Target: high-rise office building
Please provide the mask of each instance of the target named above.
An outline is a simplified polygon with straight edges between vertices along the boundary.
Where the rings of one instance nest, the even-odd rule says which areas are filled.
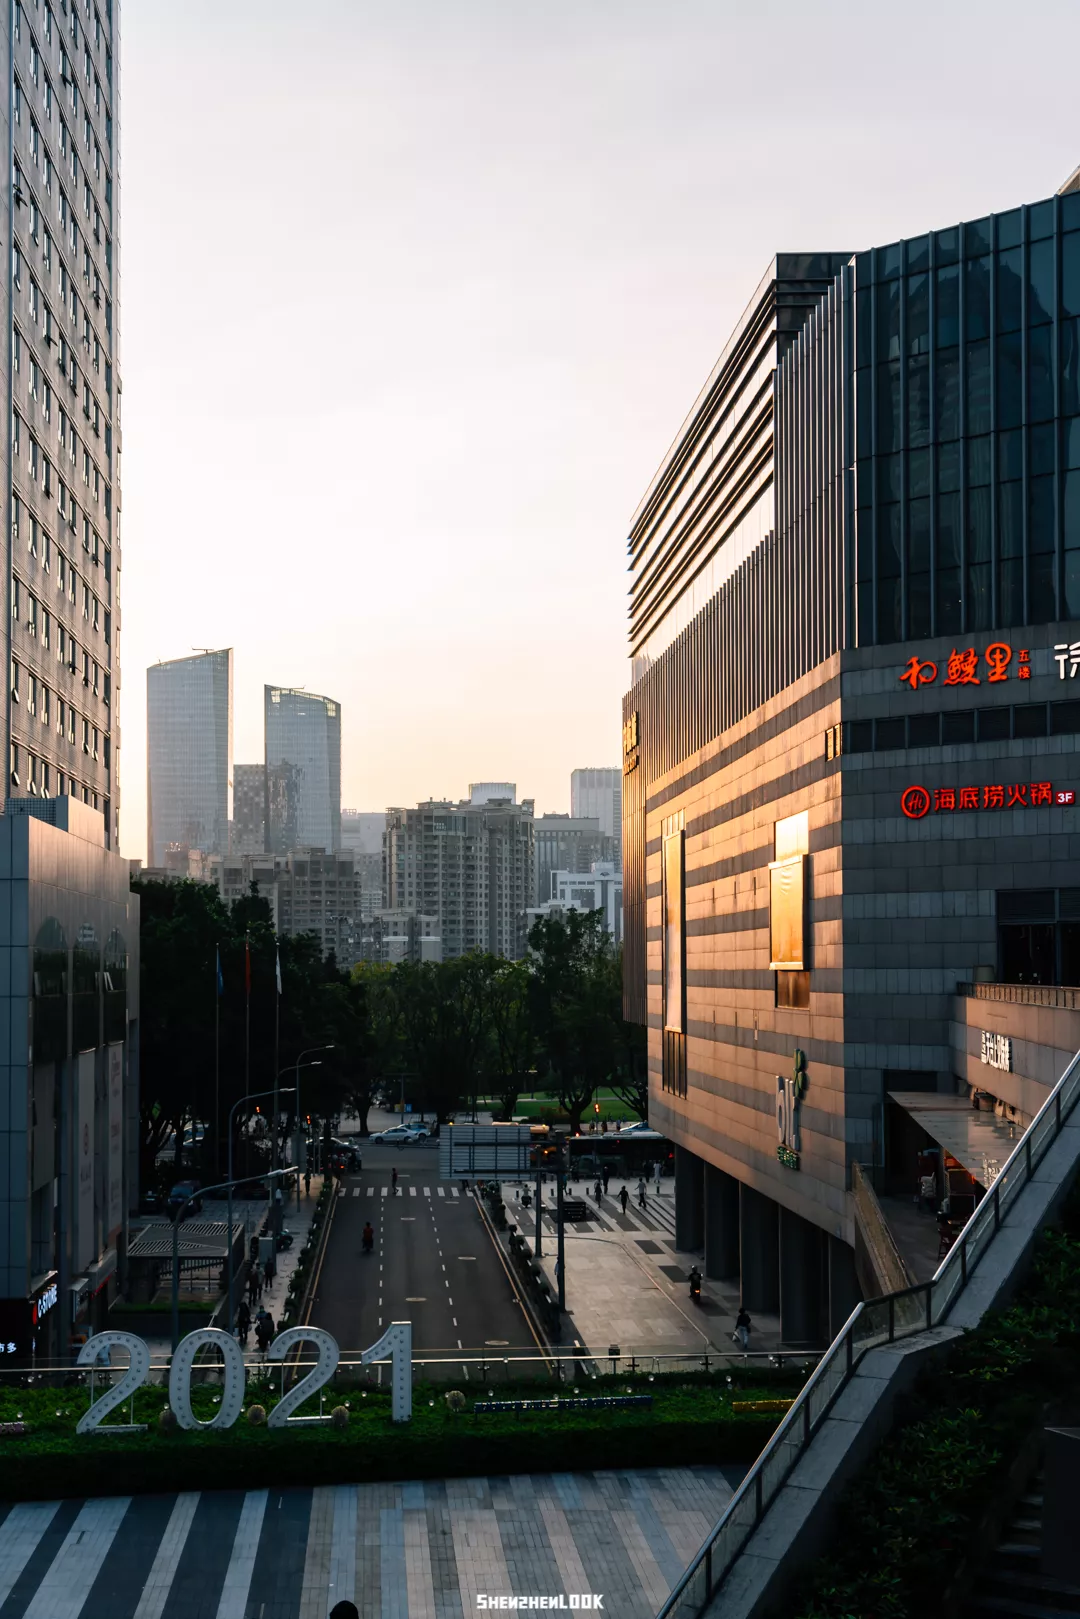
[[[234,855],[259,855],[265,852],[266,775],[265,764],[236,764],[233,770],[233,813],[229,852]]]
[[[617,768],[577,769],[571,772],[571,818],[597,817],[601,830],[607,837],[614,839],[619,853],[617,858],[621,857],[621,805],[622,789],[621,770]]]
[[[198,850],[207,855],[228,853],[232,779],[232,648],[198,654],[153,665],[147,671],[147,861],[152,868],[165,864],[165,850],[179,848]]]
[[[552,898],[552,874],[559,871],[582,874],[589,872],[595,862],[611,862],[614,857],[615,840],[609,835],[605,835],[596,816],[580,817],[563,814],[549,813],[535,819],[533,824],[535,863],[534,897],[529,904],[543,904]]]
[[[513,960],[526,954],[527,912],[534,893],[533,801],[526,799],[519,806],[502,797],[488,803],[428,801],[413,809],[389,809],[384,840],[386,910],[413,912],[434,919],[444,960],[475,950],[487,951]]]
[[[67,1356],[73,1339],[104,1327],[125,1259],[128,1211],[138,1199],[139,898],[131,893],[128,862],[119,856],[119,485],[117,43],[119,0],[94,5],[21,2],[6,9],[2,39],[9,94],[2,138],[9,144],[8,341],[0,371],[10,427],[6,526],[10,676],[3,706],[9,767],[0,826],[0,909],[9,920],[12,966],[0,991],[0,1021],[5,1029],[3,1171],[0,1175],[0,1332],[5,1366]]]
[[[340,791],[341,711],[337,701],[302,690],[269,686],[264,688],[266,792],[265,827],[267,852],[285,853],[298,848],[320,848],[329,853],[341,848],[341,795]]]
[[[1033,1003],[1071,1005],[1053,986],[1076,984],[1080,958],[1077,780],[1080,767],[1080,377],[1080,174],[1057,196],[855,254],[779,255],[771,264],[641,502],[631,528],[630,687],[623,705],[624,1003],[627,1016],[649,1027],[650,1121],[676,1143],[678,1245],[704,1248],[706,1275],[737,1278],[748,1309],[778,1309],[787,1342],[821,1342],[848,1316],[857,1280],[873,1292],[870,1197],[909,1199],[923,1181],[961,1217],[988,1188],[1008,1151],[991,1126],[1028,1123],[1067,1063],[1064,1029],[1037,1023]],[[892,1234],[902,1257],[912,1233],[898,1220]]]
[[[119,556],[117,223],[116,106],[114,34],[118,5],[100,5],[88,19],[82,8],[24,4],[13,7],[7,66],[12,95],[10,120],[5,122],[12,190],[9,360],[2,367],[11,432],[10,483],[10,679],[5,714],[9,757],[8,796],[73,796],[104,814],[108,845],[118,847],[119,672],[117,658]]]

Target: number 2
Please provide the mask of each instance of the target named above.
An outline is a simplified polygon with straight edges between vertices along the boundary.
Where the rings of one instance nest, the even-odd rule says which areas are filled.
[[[269,1414],[267,1426],[277,1428],[289,1426],[319,1425],[330,1421],[329,1415],[323,1415],[291,1418],[291,1414],[310,1396],[323,1387],[332,1377],[339,1363],[340,1353],[336,1340],[325,1330],[304,1326],[296,1326],[279,1333],[270,1346],[267,1353],[268,1360],[282,1360],[295,1345],[306,1341],[316,1343],[318,1354],[316,1366],[285,1394]]]
[[[150,1365],[150,1349],[142,1339],[123,1331],[111,1330],[94,1335],[82,1345],[76,1365],[93,1366],[104,1351],[114,1348],[125,1349],[129,1355],[129,1365],[118,1383],[92,1403],[77,1424],[76,1432],[82,1434],[98,1429],[106,1416],[127,1400],[145,1381]],[[112,1433],[129,1433],[145,1431],[146,1424],[111,1424],[105,1431]]]

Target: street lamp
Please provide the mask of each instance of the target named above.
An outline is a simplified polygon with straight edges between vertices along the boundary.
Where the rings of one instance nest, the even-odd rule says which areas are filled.
[[[303,1058],[322,1052],[335,1050],[334,1043],[329,1043],[319,1047],[309,1048],[300,1052],[295,1064],[297,1107],[297,1215],[300,1210],[300,1194],[301,1162],[300,1143],[302,1139],[306,1142],[306,1135],[302,1138],[303,1120],[300,1098],[300,1073]],[[304,1066],[321,1066],[321,1063],[304,1064]],[[307,1162],[305,1148],[304,1167]]]
[[[172,1347],[175,1352],[179,1341],[179,1228],[185,1210],[191,1202],[208,1194],[228,1188],[231,1209],[231,1193],[234,1182],[230,1181],[194,1191],[177,1207],[173,1225],[172,1252]],[[288,1175],[291,1171],[290,1167],[271,1172],[271,1177]],[[231,1270],[231,1220],[228,1242],[229,1261]],[[230,1318],[229,1329],[231,1333],[232,1323]]]
[[[227,1125],[227,1165],[228,1169],[227,1228],[227,1285],[228,1307],[228,1330],[232,1332],[233,1318],[233,1242],[232,1219],[233,1167],[232,1125],[234,1113],[239,1106],[271,1096],[276,1097],[278,1093],[278,1087],[266,1091],[238,1098],[229,1111]],[[286,1092],[291,1092],[293,1087],[284,1088]]]

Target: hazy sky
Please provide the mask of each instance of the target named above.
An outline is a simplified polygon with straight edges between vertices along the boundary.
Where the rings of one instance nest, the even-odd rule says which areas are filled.
[[[568,809],[570,769],[617,762],[625,660],[625,537],[634,507],[774,251],[860,248],[1050,194],[1080,159],[1075,83],[1080,6],[1064,3],[805,4],[794,0],[396,0],[389,6],[354,0],[122,0],[121,217],[123,432],[122,849],[133,856],[145,848],[145,666],[199,647],[235,647],[235,760],[262,757],[262,683],[305,685],[343,703],[343,802],[368,810],[466,791],[469,780],[512,779],[544,809]]]

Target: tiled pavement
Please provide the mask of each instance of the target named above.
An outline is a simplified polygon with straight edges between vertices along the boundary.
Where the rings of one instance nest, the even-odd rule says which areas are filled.
[[[337,1600],[352,1599],[365,1619],[473,1619],[478,1592],[505,1595],[603,1594],[603,1611],[620,1619],[649,1619],[725,1507],[741,1469],[700,1468],[526,1475],[438,1481],[20,1504],[0,1507],[0,1619],[324,1619]]]

